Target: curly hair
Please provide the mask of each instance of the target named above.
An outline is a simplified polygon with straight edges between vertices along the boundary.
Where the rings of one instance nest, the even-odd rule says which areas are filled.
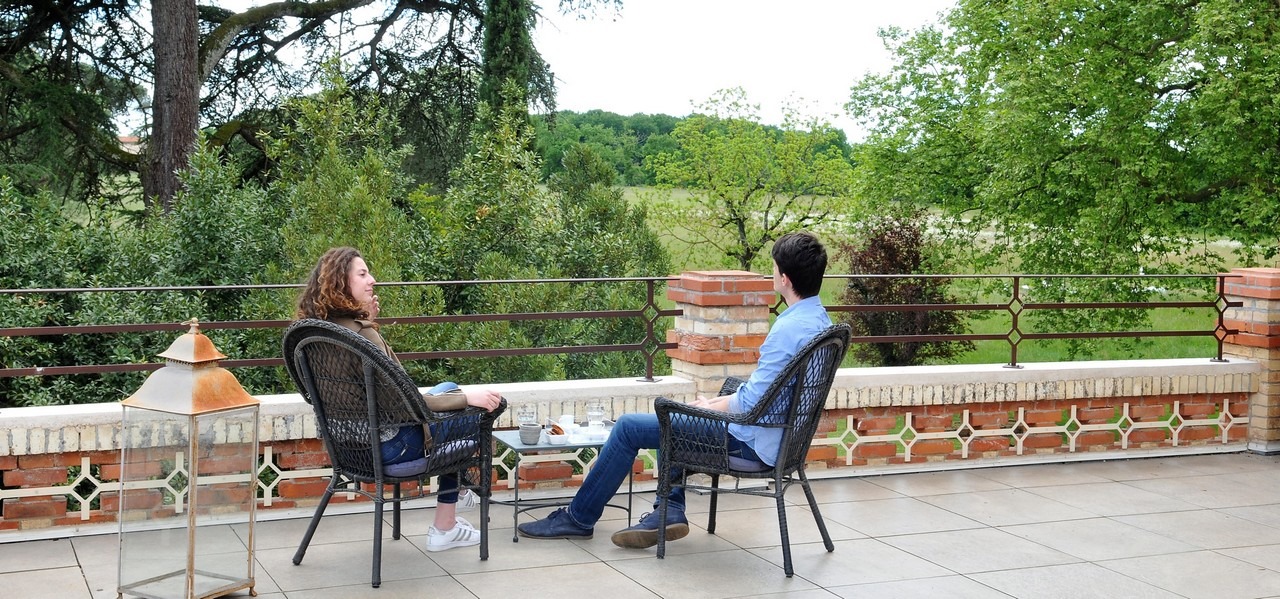
[[[363,257],[358,250],[350,247],[338,247],[327,250],[320,258],[310,274],[301,295],[298,300],[295,319],[312,318],[327,320],[337,317],[346,317],[360,319],[367,319],[370,315],[365,308],[356,302],[348,286],[350,267],[352,260]]]

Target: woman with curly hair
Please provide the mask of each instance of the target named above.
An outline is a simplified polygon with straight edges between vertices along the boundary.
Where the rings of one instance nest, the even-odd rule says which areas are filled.
[[[380,334],[375,320],[381,307],[374,291],[375,280],[359,251],[348,246],[327,250],[320,258],[309,276],[298,302],[296,319],[312,318],[330,321],[350,329],[371,342],[398,363],[398,359]],[[478,500],[469,490],[460,498],[454,476],[441,476],[434,524],[429,528],[427,551],[438,551],[480,543],[480,532],[466,520],[455,515],[460,503],[466,508],[473,507]],[[455,389],[461,392],[423,394],[423,399],[427,408],[433,411],[449,411],[474,406],[490,411],[500,406],[501,398],[496,392],[483,389],[459,389],[451,383],[445,383],[431,390]],[[383,466],[414,460],[423,456],[430,432],[419,426],[408,426],[384,434],[382,441]]]

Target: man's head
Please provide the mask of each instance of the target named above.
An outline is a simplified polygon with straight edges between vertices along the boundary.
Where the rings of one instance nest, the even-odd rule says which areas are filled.
[[[827,264],[827,254],[823,245],[813,234],[806,232],[795,232],[784,235],[775,241],[772,250],[772,258],[778,272],[789,280],[792,288],[801,299],[817,295],[820,289]]]

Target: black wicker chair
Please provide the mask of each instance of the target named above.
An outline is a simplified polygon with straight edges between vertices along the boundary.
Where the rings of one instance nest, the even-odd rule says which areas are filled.
[[[460,489],[471,489],[479,495],[480,559],[487,560],[493,422],[506,406],[505,401],[493,413],[472,407],[462,410],[436,413],[427,409],[418,390],[403,368],[369,341],[342,326],[322,320],[303,319],[286,328],[283,341],[286,368],[306,401],[311,404],[334,472],[292,561],[296,565],[300,564],[330,500],[336,490],[362,494],[374,502],[372,587],[380,587],[381,541],[384,502],[393,504],[392,539],[400,539],[400,505],[403,501],[433,495],[426,483],[428,478],[445,474],[456,474]],[[423,424],[432,426],[432,443],[422,461],[415,462],[408,473],[402,463],[388,473],[380,454],[380,438],[382,431]],[[418,492],[402,496],[401,482],[418,481]],[[387,485],[391,487],[392,497],[386,497]]]
[[[818,335],[796,354],[750,412],[733,414],[699,408],[665,398],[658,398],[655,403],[661,436],[659,452],[659,522],[666,522],[668,496],[673,486],[710,491],[709,533],[715,533],[718,492],[726,492],[773,497],[777,505],[785,574],[792,578],[793,572],[784,498],[788,486],[799,483],[803,488],[827,551],[835,550],[804,471],[806,455],[817,428],[831,385],[848,347],[850,332],[849,325],[839,324],[830,327]],[[775,466],[727,455],[730,423],[784,429]],[[770,479],[771,484],[765,488],[740,486],[741,479]],[[687,476],[692,473],[710,474],[710,486],[690,483]],[[730,377],[721,390],[721,395],[732,393],[744,382]],[[657,558],[664,558],[666,538],[665,528],[659,527]],[[732,488],[719,488],[719,475],[733,476],[737,481]],[[680,469],[684,475],[677,481],[670,481],[672,469]]]

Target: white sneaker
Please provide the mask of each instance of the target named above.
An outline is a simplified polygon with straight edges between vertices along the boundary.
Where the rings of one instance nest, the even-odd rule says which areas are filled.
[[[475,509],[480,504],[480,497],[470,489],[467,489],[459,492],[456,504],[456,511],[467,511]]]
[[[426,551],[435,552],[442,551],[458,547],[474,546],[480,544],[480,532],[463,518],[457,516],[455,526],[449,530],[441,531],[433,525],[429,527]]]

